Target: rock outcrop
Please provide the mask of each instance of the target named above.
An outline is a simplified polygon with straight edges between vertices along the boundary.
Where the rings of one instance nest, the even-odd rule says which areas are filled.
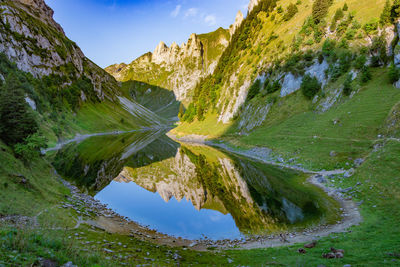
[[[42,21],[44,21],[51,25],[59,31],[64,34],[64,30],[62,28],[53,18],[54,12],[44,1],[45,0],[16,0],[34,10],[38,12],[35,13],[38,14]]]
[[[159,86],[174,91],[176,97],[178,101],[188,100],[191,91],[201,79],[214,72],[220,57],[225,49],[229,45],[230,35],[228,30],[220,28],[216,31],[211,33],[202,35],[192,34],[186,43],[179,46],[175,41],[169,48],[163,41],[158,44],[153,53],[146,53],[129,64],[117,64],[107,67],[106,71],[113,75],[117,80],[121,81],[136,80]],[[241,23],[239,14],[236,22],[233,26],[232,30],[237,28]]]
[[[229,29],[230,35],[233,36],[233,35],[238,28],[239,28],[242,23],[244,19],[244,16],[242,12],[240,11],[239,10],[236,16],[234,24],[231,25]]]
[[[66,37],[62,28],[53,18],[54,11],[42,0],[18,0],[11,2],[4,1],[0,2],[0,53],[5,54],[10,61],[15,62],[16,66],[22,71],[30,73],[37,78],[54,74],[65,77],[70,80],[64,84],[68,85],[73,80],[85,76],[91,80],[98,97],[101,101],[106,98],[113,99],[116,92],[117,84],[113,78],[92,62],[86,58],[80,48]]]
[[[248,12],[250,13],[254,8],[255,7],[257,6],[260,1],[261,0],[250,0],[250,2],[248,8]]]

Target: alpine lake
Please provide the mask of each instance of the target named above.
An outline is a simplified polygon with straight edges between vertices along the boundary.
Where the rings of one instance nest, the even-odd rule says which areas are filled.
[[[187,239],[200,239],[205,238],[213,240],[228,239],[236,239],[254,235],[265,235],[302,229],[323,224],[335,224],[339,217],[339,204],[325,193],[322,189],[307,182],[309,175],[289,169],[263,163],[200,144],[176,142],[168,137],[165,130],[153,131],[148,130],[116,135],[96,136],[67,144],[56,151],[51,152],[49,156],[55,168],[60,175],[119,214],[161,233]]]

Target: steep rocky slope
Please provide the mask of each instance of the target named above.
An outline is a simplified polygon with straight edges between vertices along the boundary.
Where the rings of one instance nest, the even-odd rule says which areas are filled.
[[[62,28],[53,18],[53,12],[46,4],[43,0],[19,0],[17,1],[4,1],[0,3],[1,7],[0,42],[0,52],[4,53],[9,59],[17,64],[17,67],[23,71],[31,73],[36,77],[40,77],[47,76],[51,74],[68,75],[71,80],[85,75],[92,81],[95,90],[99,98],[103,100],[106,95],[110,99],[116,91],[116,84],[113,79],[89,60],[85,56],[77,45],[66,37]]]
[[[129,64],[118,64],[107,67],[106,71],[113,75],[118,81],[124,81],[135,80],[162,87],[174,91],[177,101],[190,100],[191,96],[191,91],[201,79],[213,73],[220,57],[222,53],[229,44],[230,36],[230,32],[234,32],[243,19],[243,15],[239,13],[235,24],[228,30],[220,28],[214,32],[200,35],[192,34],[186,43],[179,45],[174,42],[169,48],[164,42],[160,42],[153,53],[148,53],[140,57]]]
[[[238,131],[248,132],[264,123],[272,105],[278,102],[282,104],[300,89],[305,76],[315,77],[321,85],[322,91],[314,101],[316,111],[323,112],[332,107],[343,94],[338,87],[334,88],[331,84],[347,73],[351,73],[353,80],[361,78],[360,71],[370,67],[388,65],[392,56],[397,64],[397,53],[395,28],[390,21],[379,22],[379,18],[386,1],[368,1],[362,4],[357,1],[333,1],[322,13],[321,19],[317,8],[319,1],[310,0],[298,1],[293,7],[295,11],[289,11],[290,1],[254,0],[249,3],[249,14],[235,33],[229,45],[221,57],[214,73],[198,86],[194,92],[192,107],[188,109],[186,121],[192,122],[194,118],[201,121],[208,116],[217,116],[219,122],[224,124],[239,121]],[[357,58],[361,64],[352,64]],[[207,114],[217,111],[216,115]]]
[[[67,38],[62,28],[53,18],[53,10],[47,6],[43,0],[20,0],[16,1],[0,1],[0,52],[6,57],[2,57],[0,73],[3,80],[11,73],[17,73],[23,83],[26,79],[32,88],[26,91],[28,103],[52,129],[59,126],[58,118],[69,118],[69,122],[64,124],[69,126],[81,124],[68,131],[99,131],[108,128],[138,128],[142,126],[159,125],[164,122],[158,116],[133,101],[129,102],[130,108],[121,104],[121,97],[120,86],[114,78],[88,59],[74,42]],[[107,122],[99,127],[94,125],[101,112]],[[120,123],[121,118],[125,118],[126,127]],[[78,121],[72,122],[75,115],[78,115]],[[50,131],[46,130],[46,134],[50,135]],[[99,106],[93,110],[93,105]],[[63,134],[57,130],[57,135]],[[51,119],[47,114],[52,113]],[[111,114],[113,109],[115,114]]]

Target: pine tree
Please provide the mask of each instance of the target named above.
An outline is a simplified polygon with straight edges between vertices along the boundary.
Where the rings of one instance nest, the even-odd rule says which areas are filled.
[[[22,142],[27,137],[37,131],[38,126],[34,118],[27,105],[21,83],[15,74],[10,74],[3,85],[0,90],[0,138],[8,144],[14,144]]]
[[[292,3],[288,6],[286,14],[284,15],[283,19],[286,21],[290,20],[291,18],[295,16],[295,15],[298,11],[298,9],[296,5]]]
[[[348,6],[346,2],[343,7],[343,11],[348,11]]]
[[[343,13],[342,9],[338,8],[340,9],[337,9],[334,16],[334,20],[337,21],[343,18],[344,16],[344,11]]]
[[[183,117],[185,112],[184,107],[185,106],[181,103],[180,103],[178,116],[181,120]]]
[[[344,87],[343,92],[346,96],[349,96],[351,94],[352,90],[352,75],[350,74],[348,74],[344,83]]]
[[[394,0],[394,2],[391,8],[391,18],[392,22],[395,22],[400,16],[400,0]]]
[[[390,2],[391,1],[387,0],[384,7],[382,14],[381,12],[380,20],[380,24],[383,26],[389,24],[391,20],[391,9]]]
[[[318,24],[325,18],[328,13],[329,8],[332,4],[332,1],[330,0],[315,0],[312,7],[312,16],[316,24]]]

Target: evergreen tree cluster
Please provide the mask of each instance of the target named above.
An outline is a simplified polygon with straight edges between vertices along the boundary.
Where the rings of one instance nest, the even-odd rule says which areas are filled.
[[[296,5],[292,3],[288,5],[287,11],[283,17],[284,20],[287,21],[288,21],[296,15],[297,12],[298,14],[298,9]]]
[[[316,77],[312,77],[309,75],[305,75],[303,78],[301,86],[301,90],[303,94],[306,98],[311,99],[321,90],[321,84]]]
[[[24,141],[28,136],[33,134],[38,130],[38,126],[32,113],[29,109],[28,105],[25,100],[25,94],[22,83],[20,82],[15,74],[9,74],[0,89],[0,137],[5,143],[13,145]]]
[[[312,16],[316,24],[318,24],[327,16],[330,6],[333,4],[333,0],[315,0],[312,7]]]

